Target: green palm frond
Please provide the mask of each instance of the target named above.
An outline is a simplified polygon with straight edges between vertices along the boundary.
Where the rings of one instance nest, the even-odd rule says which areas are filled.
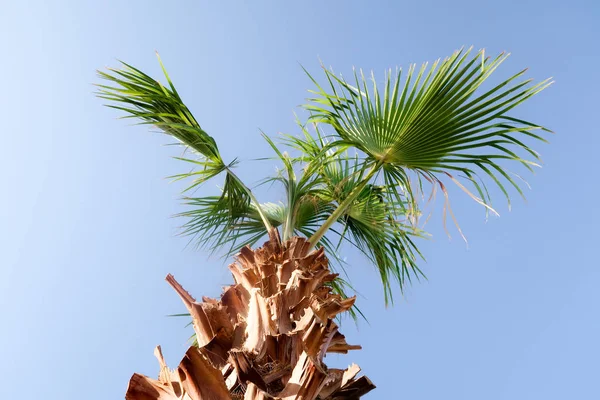
[[[374,184],[365,184],[341,215],[338,221],[342,226],[340,230],[332,229],[330,235],[338,236],[338,243],[349,243],[359,249],[378,269],[384,287],[385,301],[392,302],[392,291],[394,280],[401,288],[413,277],[424,276],[416,263],[418,252],[411,237],[424,235],[420,231],[403,222],[406,218],[407,210],[406,201],[389,195],[387,187]],[[314,190],[315,196],[325,207],[321,206],[324,211],[313,231],[304,233],[311,238],[324,224],[341,204],[345,202],[364,181],[369,165],[357,156],[351,157],[346,153],[340,152],[328,145],[317,127],[316,132],[317,138],[312,137],[302,125],[303,137],[295,137],[287,136],[285,142],[302,154],[296,159],[314,167],[312,171],[320,177],[312,182],[317,182],[318,190]],[[329,236],[324,235],[319,238],[319,243]]]
[[[393,302],[393,280],[397,283],[401,291],[405,286],[407,281],[411,281],[412,277],[420,278],[424,276],[417,264],[417,255],[421,256],[411,237],[423,236],[421,232],[398,219],[398,213],[385,200],[384,187],[370,186],[365,188],[361,194],[341,221],[344,226],[344,236],[349,236],[353,244],[365,254],[378,269],[384,290],[385,303]]]
[[[192,150],[198,158],[182,157],[176,158],[193,164],[196,170],[174,176],[174,180],[193,178],[192,184],[185,191],[190,190],[225,171],[226,174],[218,207],[228,216],[229,226],[238,220],[237,213],[253,204],[267,230],[271,228],[268,218],[248,187],[231,171],[236,161],[226,164],[221,157],[215,140],[203,130],[179,95],[159,57],[159,62],[168,83],[168,87],[129,64],[122,63],[122,69],[111,69],[107,72],[98,71],[99,76],[112,85],[98,85],[98,96],[110,102],[107,106],[126,112],[125,118],[135,118],[146,124],[155,126],[165,133],[175,138],[188,149]]]
[[[548,130],[539,125],[512,117],[508,113],[515,107],[551,84],[548,80],[530,86],[531,79],[514,84],[526,71],[521,71],[481,94],[482,86],[508,55],[501,54],[494,59],[486,58],[482,50],[471,58],[470,51],[461,50],[444,60],[435,62],[429,69],[426,63],[418,70],[412,65],[403,80],[401,69],[393,77],[390,70],[386,76],[381,90],[372,75],[370,84],[362,72],[354,74],[354,86],[326,69],[330,93],[317,83],[316,97],[305,107],[313,113],[310,121],[332,125],[338,138],[331,145],[342,147],[353,147],[365,153],[370,160],[382,168],[387,180],[399,187],[399,191],[407,195],[412,205],[416,203],[411,182],[410,171],[437,184],[440,174],[449,176],[454,180],[453,173],[460,172],[474,184],[481,197],[470,195],[482,204],[488,205],[489,199],[481,195],[484,190],[476,179],[479,174],[490,177],[509,198],[504,182],[508,182],[522,194],[521,188],[500,162],[505,160],[517,162],[529,169],[538,164],[517,155],[519,149],[538,161],[539,155],[523,142],[521,138],[532,138],[544,141],[534,130]]]
[[[225,196],[208,196],[206,197],[187,197],[184,204],[190,209],[175,215],[187,219],[182,228],[182,234],[191,237],[192,242],[199,247],[206,248],[213,252],[223,248],[227,249],[225,255],[230,256],[237,253],[241,248],[247,245],[253,246],[268,233],[254,204],[231,201]],[[260,206],[274,228],[280,226],[285,217],[283,205],[274,203],[264,203]],[[236,204],[235,208],[230,208],[232,204]]]
[[[397,282],[401,290],[411,278],[424,276],[417,264],[417,255],[421,256],[410,236],[423,236],[422,232],[403,221],[407,214],[407,208],[405,203],[387,195],[388,189],[383,185],[367,184],[360,192],[347,209],[339,221],[343,226],[343,230],[338,233],[340,240],[348,241],[364,253],[378,269],[383,286],[386,303],[393,301],[392,290],[393,281]],[[337,156],[322,169],[325,183],[324,196],[331,198],[339,205],[347,199],[364,178],[364,169],[357,156],[353,159]]]

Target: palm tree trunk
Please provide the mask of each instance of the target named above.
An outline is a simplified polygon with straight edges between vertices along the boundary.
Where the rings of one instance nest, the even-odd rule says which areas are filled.
[[[199,303],[169,274],[167,280],[180,296],[192,316],[198,344],[189,348],[177,369],[172,370],[167,367],[159,346],[155,352],[161,367],[158,381],[135,373],[131,379],[126,394],[126,400],[227,400],[231,399],[256,400],[276,399],[287,400],[355,400],[375,388],[367,377],[356,378],[360,369],[355,363],[345,370],[329,368],[322,362],[326,353],[344,353],[361,347],[348,344],[333,320],[335,316],[347,310],[353,305],[355,298],[344,299],[332,292],[328,285],[336,276],[330,272],[323,248],[310,252],[310,243],[303,238],[295,237],[282,244],[274,235],[263,247],[255,250],[245,247],[229,267],[236,283],[225,288],[220,300],[205,298]]]

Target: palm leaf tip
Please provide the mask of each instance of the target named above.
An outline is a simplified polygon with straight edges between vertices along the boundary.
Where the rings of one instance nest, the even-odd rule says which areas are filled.
[[[485,57],[483,50],[473,55],[469,49],[458,51],[446,59],[418,68],[411,66],[405,74],[400,68],[395,75],[387,73],[382,86],[378,87],[373,74],[369,80],[362,71],[355,71],[352,83],[326,69],[327,89],[317,83],[316,94],[305,107],[312,113],[311,121],[332,126],[337,137],[336,145],[355,148],[366,154],[369,159],[382,165],[387,176],[411,196],[408,171],[428,176],[439,176],[441,172],[460,173],[474,177],[478,173],[491,179],[506,194],[506,182],[522,194],[521,188],[506,170],[505,162],[516,162],[528,170],[538,166],[539,156],[523,139],[546,140],[535,131],[550,132],[542,126],[509,115],[514,108],[550,85],[553,81],[547,80],[534,84],[529,80],[521,80],[525,70],[519,72],[489,89],[482,86],[509,55],[502,53],[495,57]],[[487,204],[485,197],[477,197],[481,203]],[[532,161],[518,154],[525,153]]]

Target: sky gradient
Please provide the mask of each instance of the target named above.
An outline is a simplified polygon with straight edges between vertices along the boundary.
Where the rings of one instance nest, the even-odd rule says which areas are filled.
[[[295,133],[294,116],[312,84],[299,66],[318,73],[319,61],[347,74],[354,65],[381,75],[385,68],[436,60],[466,44],[494,55],[505,50],[513,53],[492,81],[529,66],[527,76],[539,81],[552,76],[557,83],[519,108],[515,114],[555,130],[550,145],[536,144],[545,166],[526,178],[532,187],[525,203],[514,192],[511,212],[497,192],[495,204],[502,217],[485,221],[484,211],[459,190],[452,193],[453,208],[469,241],[468,249],[450,223],[451,241],[443,231],[440,202],[427,227],[433,239],[419,242],[427,261],[421,264],[429,280],[415,283],[386,310],[377,273],[355,252],[348,249],[349,274],[361,295],[358,302],[370,321],[341,326],[349,342],[363,344],[363,350],[328,362],[341,365],[357,362],[378,387],[367,399],[599,399],[600,270],[596,255],[599,217],[596,165],[600,143],[596,121],[600,86],[595,70],[600,60],[598,47],[600,7],[596,1],[370,1],[235,2],[197,1],[157,2],[123,1],[5,1],[0,14],[3,89],[0,105],[4,118],[0,163],[4,189],[0,201],[0,318],[0,374],[5,380],[3,399],[121,399],[133,371],[155,376],[159,369],[151,351],[159,343],[173,368],[186,350],[190,332],[185,320],[164,316],[185,311],[179,299],[163,280],[169,271],[195,296],[218,296],[221,286],[230,282],[226,260],[186,247],[187,240],[177,236],[180,186],[163,179],[187,168],[169,156],[178,155],[167,138],[122,120],[93,95],[96,69],[116,65],[119,58],[160,78],[154,51],[159,51],[180,93],[204,129],[217,140],[225,159],[241,158],[240,175],[251,183],[275,171],[276,163],[251,161],[272,154],[258,131]],[[280,191],[257,191],[261,201],[279,201]]]

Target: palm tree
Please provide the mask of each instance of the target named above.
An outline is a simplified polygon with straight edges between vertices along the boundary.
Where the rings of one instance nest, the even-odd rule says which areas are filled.
[[[198,246],[236,257],[230,267],[235,283],[224,290],[220,300],[205,298],[199,303],[170,275],[166,279],[181,297],[192,318],[196,338],[176,371],[168,369],[157,347],[161,370],[158,381],[135,374],[130,381],[126,399],[357,399],[375,387],[366,377],[356,378],[359,369],[355,364],[344,370],[328,369],[323,362],[324,354],[361,348],[347,344],[333,319],[347,311],[356,316],[355,297],[347,297],[348,284],[330,269],[341,266],[340,252],[342,242],[355,246],[378,268],[386,302],[392,302],[394,285],[401,289],[414,278],[423,276],[416,262],[420,253],[414,240],[424,234],[418,227],[423,208],[421,199],[441,191],[444,197],[444,217],[448,212],[454,221],[445,184],[451,181],[488,212],[495,213],[487,187],[490,183],[498,187],[510,204],[509,186],[523,196],[518,177],[506,168],[516,162],[531,171],[540,156],[525,143],[525,139],[545,140],[538,131],[551,132],[542,126],[510,116],[512,109],[553,83],[548,80],[535,84],[521,79],[526,69],[488,89],[480,88],[508,56],[486,57],[483,50],[475,53],[469,48],[419,68],[412,64],[406,72],[389,70],[379,84],[372,73],[370,78],[356,70],[350,80],[324,68],[324,85],[307,72],[315,86],[305,107],[310,118],[298,123],[300,136],[285,135],[279,144],[262,134],[284,167],[279,174],[261,181],[282,184],[287,197],[281,202],[259,203],[251,188],[235,174],[236,160],[225,162],[214,139],[205,132],[182,100],[161,62],[167,85],[162,84],[129,64],[98,74],[110,84],[99,86],[99,96],[109,101],[108,105],[175,138],[187,151],[180,159],[196,168],[174,178],[192,180],[185,192],[183,234],[190,235]],[[190,191],[216,176],[224,176],[220,196],[195,197]],[[261,248],[251,249],[266,236],[268,240]]]

